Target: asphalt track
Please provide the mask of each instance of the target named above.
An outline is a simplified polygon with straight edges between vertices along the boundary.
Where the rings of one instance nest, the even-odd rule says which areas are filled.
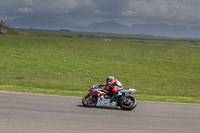
[[[82,106],[81,102],[81,98],[73,97],[43,95],[27,94],[0,92],[0,133],[104,133],[102,132],[111,133],[200,133],[200,104],[190,104],[168,103],[146,102],[138,102],[138,106],[134,110],[130,111],[124,111],[119,108],[115,109],[97,108],[87,108]]]

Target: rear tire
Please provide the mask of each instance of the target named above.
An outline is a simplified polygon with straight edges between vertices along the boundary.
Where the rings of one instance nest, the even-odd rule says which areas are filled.
[[[97,102],[97,97],[95,95],[91,98],[89,98],[89,95],[91,94],[86,95],[88,96],[83,97],[82,102],[83,106],[88,107],[92,107],[96,106]]]
[[[124,110],[132,110],[137,106],[137,102],[135,98],[131,96],[126,96],[126,102],[124,99],[123,101],[119,103],[120,108]]]

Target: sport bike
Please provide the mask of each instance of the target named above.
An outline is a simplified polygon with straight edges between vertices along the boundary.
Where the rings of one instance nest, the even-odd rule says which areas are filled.
[[[114,95],[108,90],[98,85],[100,84],[95,84],[97,85],[94,85],[89,89],[88,93],[89,94],[84,97],[83,96],[82,102],[83,106],[88,107],[100,107],[117,108],[119,105],[121,109],[126,110],[132,110],[137,106],[137,102],[135,98],[133,96],[129,96],[137,91],[135,90],[137,89],[123,89],[118,91],[119,95],[116,96]]]

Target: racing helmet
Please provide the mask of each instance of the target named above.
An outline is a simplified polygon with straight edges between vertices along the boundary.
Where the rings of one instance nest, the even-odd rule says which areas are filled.
[[[106,82],[109,82],[115,78],[113,76],[109,76],[106,80]]]

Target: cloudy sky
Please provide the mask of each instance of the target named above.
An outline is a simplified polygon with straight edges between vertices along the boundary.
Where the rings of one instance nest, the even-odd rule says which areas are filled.
[[[191,26],[200,24],[200,0],[0,0],[0,19],[4,20],[18,18],[16,17],[21,17],[34,14],[35,15],[49,15],[58,16],[83,25],[88,25],[94,22],[99,22],[111,20],[118,22],[125,25],[129,26],[133,24],[144,23],[156,23],[179,24]]]

